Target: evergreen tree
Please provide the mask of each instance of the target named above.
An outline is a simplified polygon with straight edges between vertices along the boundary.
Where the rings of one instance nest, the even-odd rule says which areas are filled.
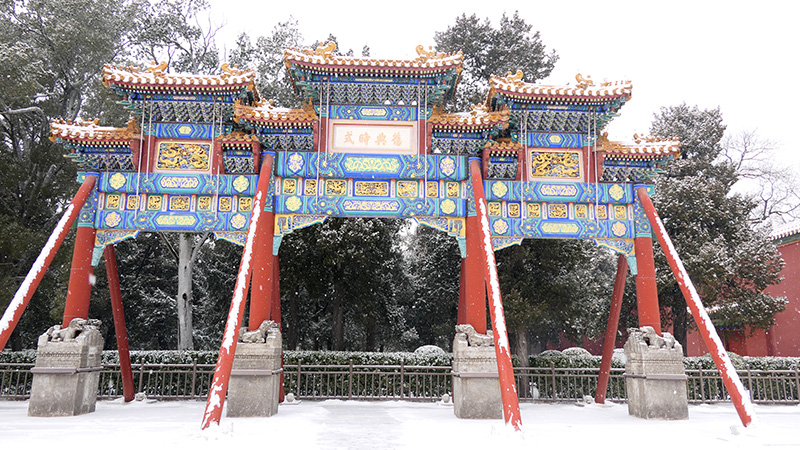
[[[775,247],[762,230],[753,229],[748,220],[756,204],[752,200],[731,190],[739,177],[735,165],[721,156],[723,150],[721,143],[725,129],[719,109],[704,110],[684,105],[662,108],[653,121],[651,133],[658,136],[678,138],[681,142],[681,158],[669,165],[666,174],[657,179],[654,203],[695,287],[716,322],[735,327],[745,325],[766,329],[773,323],[773,315],[784,308],[785,299],[768,296],[762,290],[778,281],[782,263]],[[659,296],[665,321],[672,323],[675,336],[685,347],[688,322],[685,301],[663,254],[657,251],[656,258]]]
[[[504,76],[509,72],[523,71],[525,81],[534,82],[548,76],[559,58],[554,50],[548,53],[541,39],[538,31],[533,32],[533,27],[515,12],[511,17],[504,13],[500,20],[499,27],[495,28],[487,18],[482,21],[475,15],[468,16],[464,14],[456,18],[456,22],[444,31],[435,33],[434,39],[438,51],[449,53],[462,52],[464,56],[463,69],[458,87],[458,97],[454,109],[460,111],[468,111],[471,105],[485,102],[488,89],[489,76]]]

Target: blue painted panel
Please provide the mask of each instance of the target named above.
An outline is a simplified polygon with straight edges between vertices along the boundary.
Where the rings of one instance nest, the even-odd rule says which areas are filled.
[[[165,173],[117,173],[107,172],[99,174],[100,178],[98,185],[101,192],[156,193],[241,195],[255,195],[258,175],[220,175]]]
[[[552,148],[582,148],[585,144],[587,139],[586,135],[574,133],[554,133],[528,132],[527,146],[531,147]]]

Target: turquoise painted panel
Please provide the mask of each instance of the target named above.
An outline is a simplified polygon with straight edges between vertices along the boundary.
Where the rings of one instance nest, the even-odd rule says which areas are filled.
[[[465,156],[443,155],[418,156],[414,155],[384,155],[345,153],[279,152],[276,165],[276,175],[283,177],[315,178],[318,176],[328,178],[395,179],[416,180],[422,179],[460,181],[468,178],[468,164]]]
[[[417,108],[389,106],[368,106],[346,105],[335,105],[331,107],[331,119],[338,119],[369,120],[379,120],[412,121],[417,120]]]
[[[216,231],[246,231],[249,224],[251,213],[247,212],[219,212],[215,213],[187,212],[141,211],[101,211],[97,218],[95,228],[110,229],[132,229],[144,231],[188,231],[193,232]]]
[[[322,214],[337,217],[372,217],[376,216],[401,217],[430,216],[435,217],[463,217],[466,212],[466,202],[461,199],[439,199],[368,197],[350,197],[286,195],[276,196],[275,209],[276,214],[306,214],[311,215]]]
[[[634,186],[627,184],[560,182],[528,182],[493,180],[484,180],[484,189],[487,201],[499,201],[497,200],[536,202],[596,202],[595,190],[599,188],[599,203],[629,204],[634,202]]]

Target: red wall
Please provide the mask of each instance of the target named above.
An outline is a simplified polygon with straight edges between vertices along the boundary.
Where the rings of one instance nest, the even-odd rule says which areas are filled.
[[[788,302],[784,311],[775,316],[775,325],[767,332],[760,330],[755,331],[752,336],[748,336],[748,329],[735,331],[722,331],[721,336],[727,350],[745,356],[800,356],[800,240],[777,247],[786,264],[781,274],[784,278],[780,284],[768,287],[765,291],[771,295],[786,297]],[[688,343],[688,356],[699,356],[708,352],[700,336],[695,332],[689,332]]]

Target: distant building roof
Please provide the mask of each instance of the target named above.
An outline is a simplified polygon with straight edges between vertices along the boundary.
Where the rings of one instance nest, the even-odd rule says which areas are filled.
[[[800,220],[798,220],[777,226],[772,232],[770,236],[778,245],[794,242],[800,240]]]

